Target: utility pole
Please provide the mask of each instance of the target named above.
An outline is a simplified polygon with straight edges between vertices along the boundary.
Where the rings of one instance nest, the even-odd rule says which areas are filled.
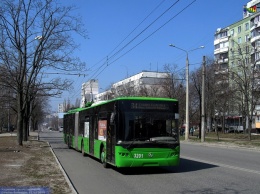
[[[185,133],[185,139],[186,141],[189,140],[189,130],[190,132],[189,127],[189,58],[188,56],[189,52],[190,52],[200,49],[204,48],[204,46],[201,46],[197,48],[190,50],[185,50],[176,46],[172,44],[168,45],[170,46],[183,51],[186,53],[186,114],[185,112],[186,116]]]
[[[203,56],[203,60],[202,73],[202,108],[201,106],[202,111],[200,112],[202,112],[201,119],[201,142],[204,142],[205,140],[205,67],[206,63],[205,56]]]

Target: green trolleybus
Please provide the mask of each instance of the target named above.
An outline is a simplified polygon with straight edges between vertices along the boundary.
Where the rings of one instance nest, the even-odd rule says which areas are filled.
[[[180,149],[178,125],[178,101],[175,99],[147,97],[120,97],[115,99],[93,103],[88,107],[71,110],[64,115],[64,140],[68,147],[82,152],[83,155],[90,155],[99,159],[105,168],[109,164],[118,167],[131,167],[154,166],[175,166],[179,165],[180,157]]]

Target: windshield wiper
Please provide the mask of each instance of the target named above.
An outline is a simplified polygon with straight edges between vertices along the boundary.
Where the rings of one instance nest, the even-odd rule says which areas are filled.
[[[150,138],[150,141],[157,142],[165,142],[166,141],[167,142],[172,141],[176,141],[177,139],[171,136],[171,137],[164,136],[162,137],[154,137]]]
[[[144,140],[149,138],[146,137],[139,137],[141,138],[136,138],[132,140],[132,142],[125,148],[129,149],[134,143],[135,142],[139,140]]]

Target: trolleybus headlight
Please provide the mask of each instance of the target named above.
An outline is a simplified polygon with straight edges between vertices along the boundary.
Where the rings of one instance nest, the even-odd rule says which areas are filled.
[[[179,155],[178,152],[171,152],[170,155],[170,157],[177,156]]]
[[[128,157],[130,155],[128,153],[120,152],[119,151],[119,155],[123,157]]]

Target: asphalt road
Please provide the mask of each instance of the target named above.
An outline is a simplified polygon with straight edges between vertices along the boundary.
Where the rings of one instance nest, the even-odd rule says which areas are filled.
[[[62,133],[56,132],[41,132],[40,139],[49,141],[58,159],[65,170],[71,181],[78,193],[83,194],[89,193],[94,194],[106,193],[107,194],[123,194],[144,193],[142,194],[173,193],[193,194],[200,193],[226,193],[234,194],[245,193],[260,193],[260,152],[236,148],[232,148],[208,146],[203,144],[185,143],[181,143],[181,163],[179,167],[149,168],[121,169],[112,168],[105,169],[99,161],[87,156],[83,157],[81,153],[67,147],[62,140]]]

